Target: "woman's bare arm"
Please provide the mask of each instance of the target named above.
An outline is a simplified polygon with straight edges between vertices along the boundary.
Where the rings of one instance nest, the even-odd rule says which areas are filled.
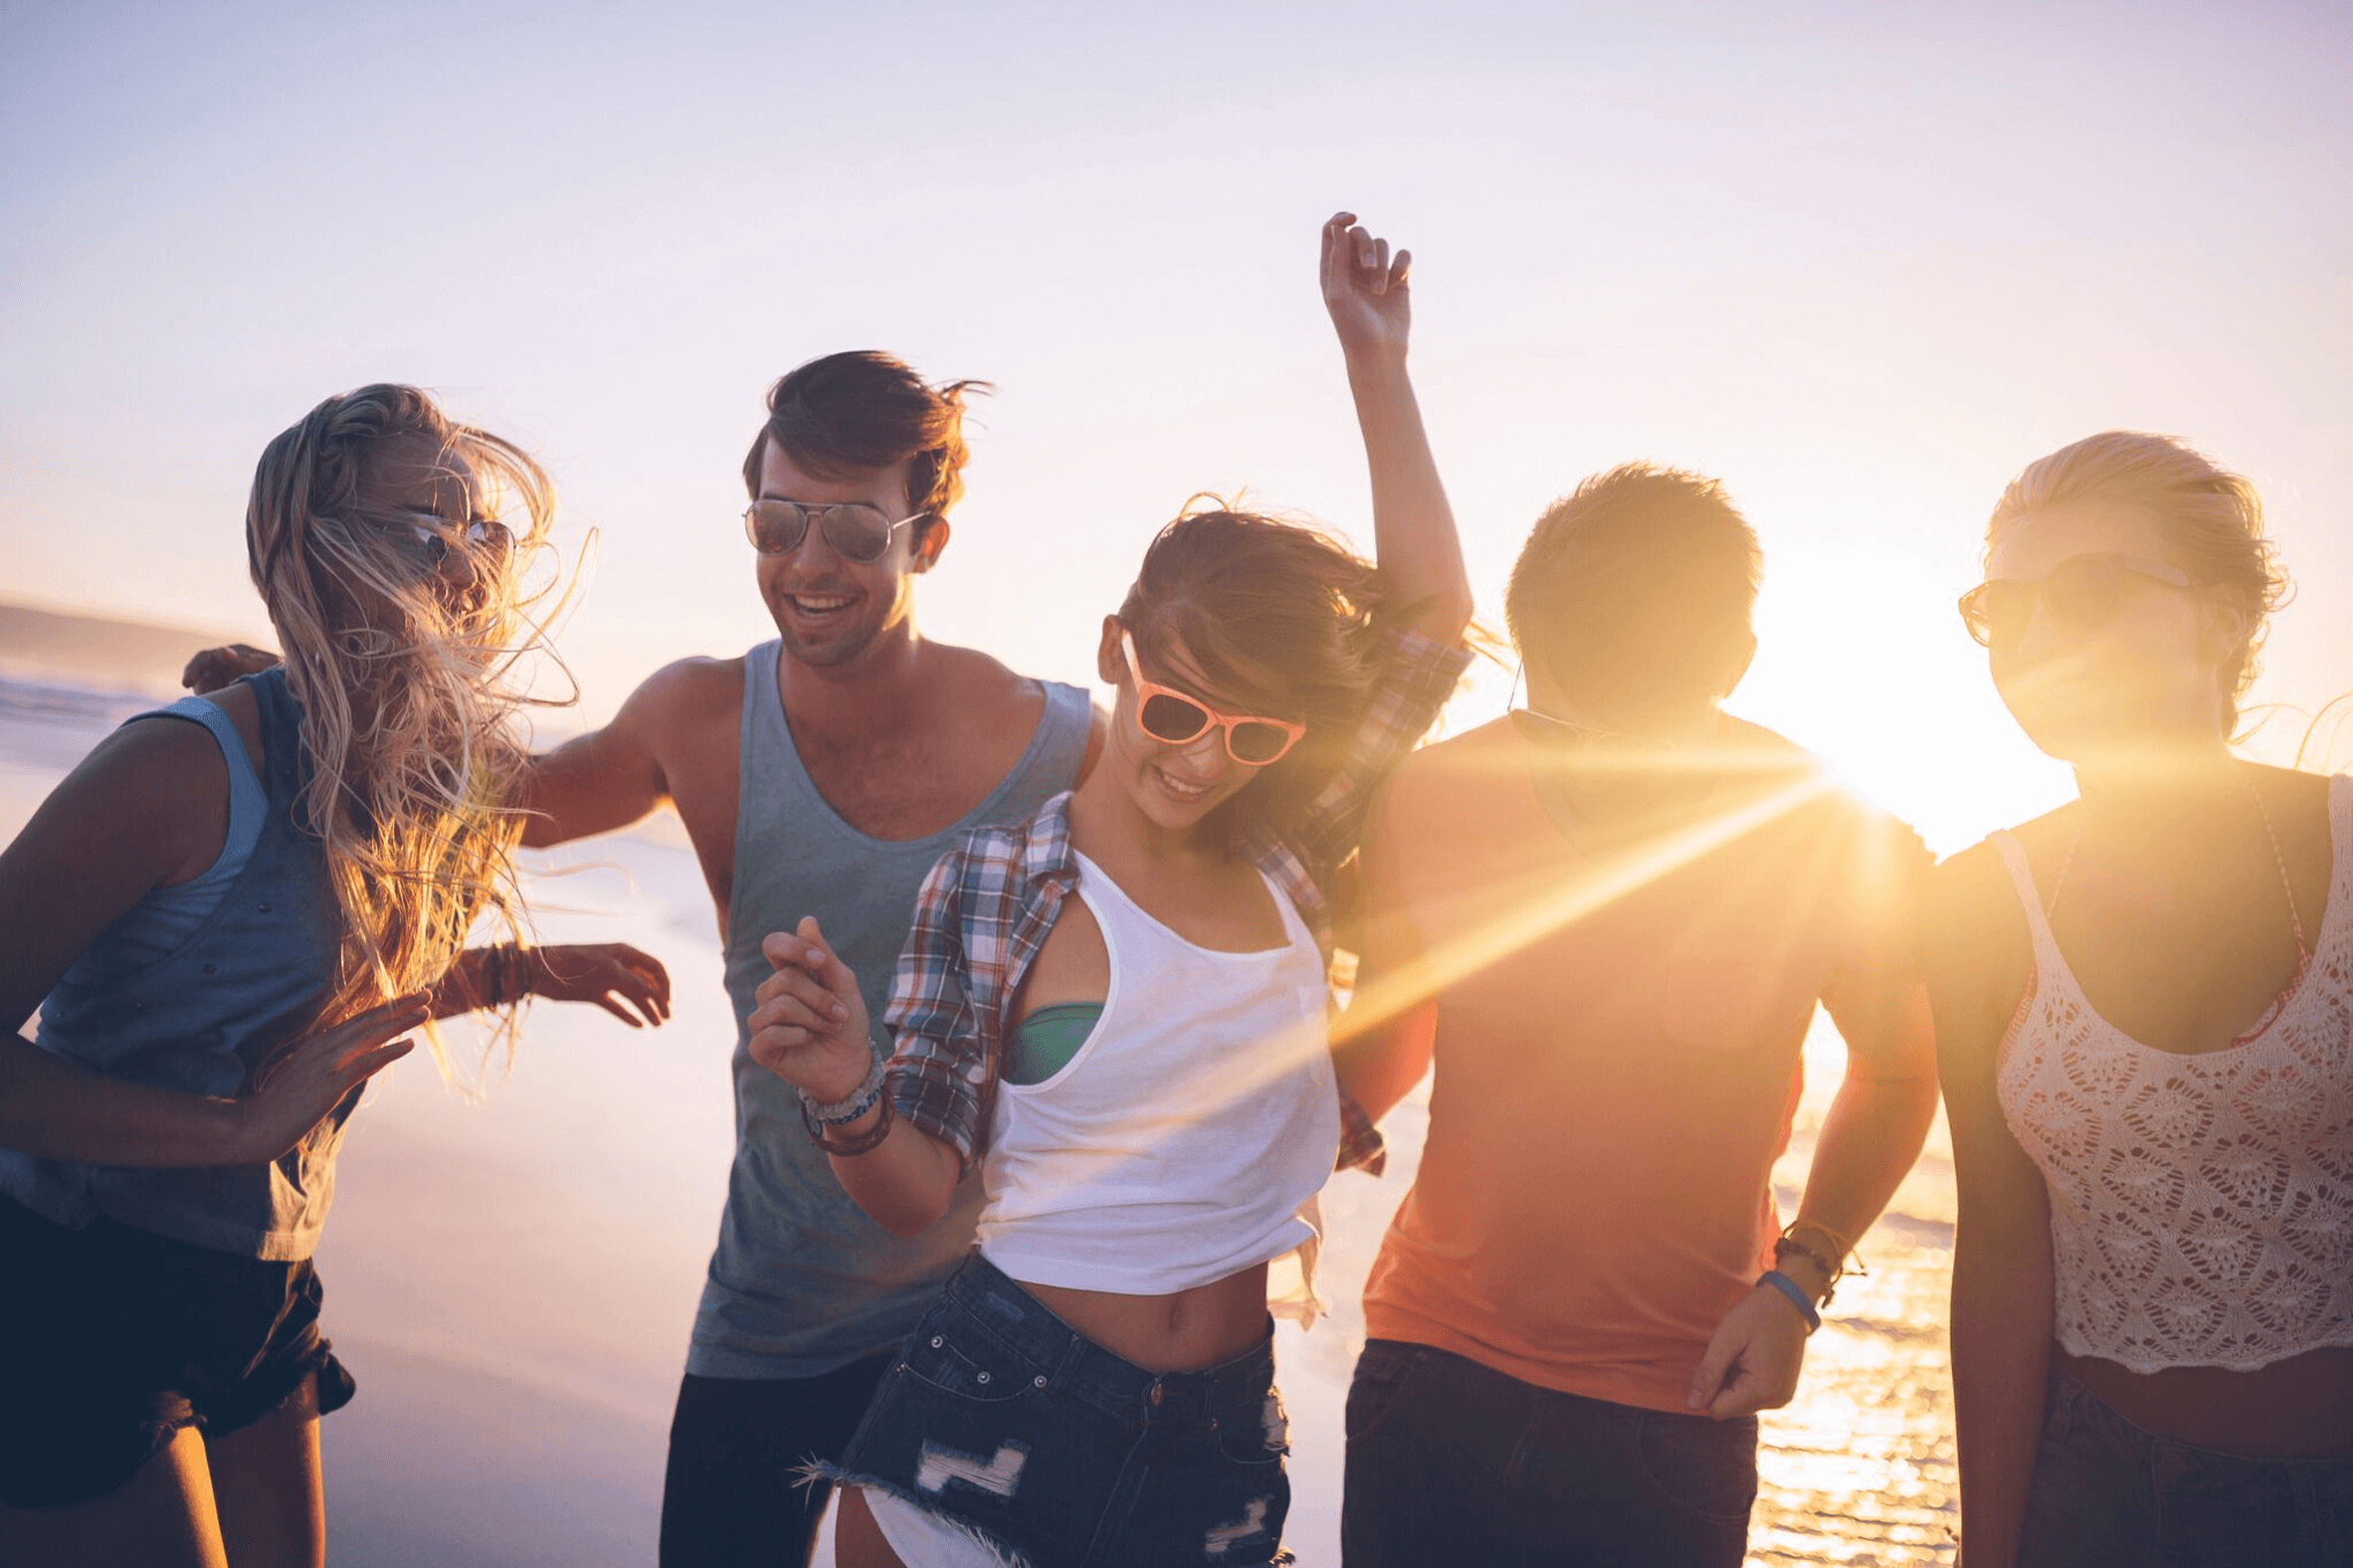
[[[1950,1329],[1965,1549],[1969,1568],[2008,1568],[2015,1558],[2042,1422],[2055,1321],[2055,1290],[2047,1191],[2040,1172],[2009,1130],[1996,1088],[1996,1058],[2025,978],[2023,925],[2009,882],[1990,851],[1980,846],[1940,870],[1925,951],[1944,1093],[1955,1151],[1959,1199]]]
[[[1322,294],[1341,342],[1370,470],[1377,560],[1402,606],[1398,623],[1448,645],[1461,638],[1474,608],[1456,524],[1406,367],[1411,310],[1410,254],[1401,250],[1392,259],[1387,240],[1372,236],[1344,211],[1324,224],[1321,239]]]

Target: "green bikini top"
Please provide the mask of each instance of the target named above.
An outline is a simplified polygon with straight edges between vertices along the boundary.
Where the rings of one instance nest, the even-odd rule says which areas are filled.
[[[1051,1078],[1069,1066],[1090,1035],[1105,1009],[1098,1001],[1047,1005],[1035,1010],[1014,1027],[1008,1045],[1003,1080],[1019,1085],[1036,1084]]]

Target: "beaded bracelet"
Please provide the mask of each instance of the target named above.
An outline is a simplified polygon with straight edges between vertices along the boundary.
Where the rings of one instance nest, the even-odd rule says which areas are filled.
[[[829,1127],[856,1121],[872,1109],[881,1094],[885,1078],[885,1065],[879,1054],[870,1053],[870,1070],[848,1096],[836,1102],[822,1103],[812,1100],[805,1088],[799,1092],[805,1115],[819,1124]]]
[[[879,1146],[888,1135],[894,1119],[893,1102],[887,1094],[882,1094],[875,1102],[881,1110],[874,1125],[865,1132],[836,1136],[829,1127],[816,1121],[806,1100],[801,1105],[805,1129],[819,1148],[832,1155],[852,1156],[864,1154]]]

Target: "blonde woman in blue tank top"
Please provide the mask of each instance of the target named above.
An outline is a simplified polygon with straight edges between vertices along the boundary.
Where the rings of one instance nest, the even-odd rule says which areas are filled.
[[[1378,568],[1298,526],[1222,509],[1190,512],[1160,532],[1119,612],[1102,622],[1097,671],[1118,691],[1110,737],[1093,772],[1023,826],[972,833],[927,879],[881,1033],[873,1033],[855,981],[813,924],[767,940],[778,969],[753,1016],[752,1055],[800,1088],[806,1121],[853,1199],[892,1232],[912,1235],[935,1223],[970,1166],[987,1188],[976,1250],[909,1338],[834,1476],[847,1483],[840,1539],[844,1564],[988,1562],[1146,1564],[1275,1562],[1287,1499],[1284,1428],[1273,1383],[1270,1263],[1316,1242],[1309,1204],[1333,1166],[1343,1129],[1324,1037],[1333,879],[1354,850],[1370,793],[1427,729],[1463,672],[1470,599],[1455,528],[1407,379],[1408,259],[1339,214],[1322,231],[1322,290],[1342,343],[1371,462]]]
[[[507,673],[531,626],[518,573],[546,541],[553,495],[539,467],[508,442],[451,421],[416,388],[377,384],[326,400],[264,452],[246,519],[252,574],[288,654],[285,667],[124,724],[60,785],[0,859],[0,1002],[20,1024],[40,1008],[38,1036],[0,1042],[0,1560],[15,1568],[101,1563],[318,1565],[324,1550],[316,1418],[350,1399],[353,1384],[318,1331],[320,1288],[309,1262],[332,1194],[334,1152],[363,1085],[434,1019],[486,1008],[511,1012],[526,994],[595,1002],[634,1025],[666,1017],[669,984],[658,962],[632,948],[461,948],[481,919],[517,925],[510,857],[520,821],[496,807],[519,760]]]
[[[2005,703],[2037,746],[2073,766],[2079,798],[1958,856],[1940,871],[1929,973],[1960,1186],[1951,1335],[1968,1568],[2247,1564],[2285,1568],[2353,1563],[2353,780],[2251,764],[2231,749],[2266,616],[2284,595],[2253,486],[2170,438],[2109,431],[2041,459],[2011,484],[1989,524],[1987,580],[1961,601]]]

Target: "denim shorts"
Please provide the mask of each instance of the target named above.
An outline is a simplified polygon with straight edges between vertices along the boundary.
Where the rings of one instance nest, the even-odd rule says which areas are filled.
[[[1037,1568],[1166,1568],[1288,1562],[1278,1543],[1288,1504],[1286,1427],[1275,1386],[1272,1334],[1243,1356],[1209,1371],[1155,1374],[1092,1344],[975,1252],[950,1279],[889,1368],[841,1465],[817,1467],[835,1480],[890,1492]]]
[[[2153,1434],[2131,1423],[2059,1367],[2054,1367],[2016,1561],[2020,1568],[2324,1568],[2353,1565],[2353,1459],[2300,1462],[2254,1459],[2202,1449]]]
[[[310,1263],[274,1263],[198,1247],[100,1219],[83,1230],[62,1226],[0,1196],[0,1501],[26,1509],[66,1505],[101,1496],[122,1486],[185,1426],[220,1438],[272,1415],[314,1379],[321,1415],[348,1403],[355,1386],[318,1330],[322,1289]]]

